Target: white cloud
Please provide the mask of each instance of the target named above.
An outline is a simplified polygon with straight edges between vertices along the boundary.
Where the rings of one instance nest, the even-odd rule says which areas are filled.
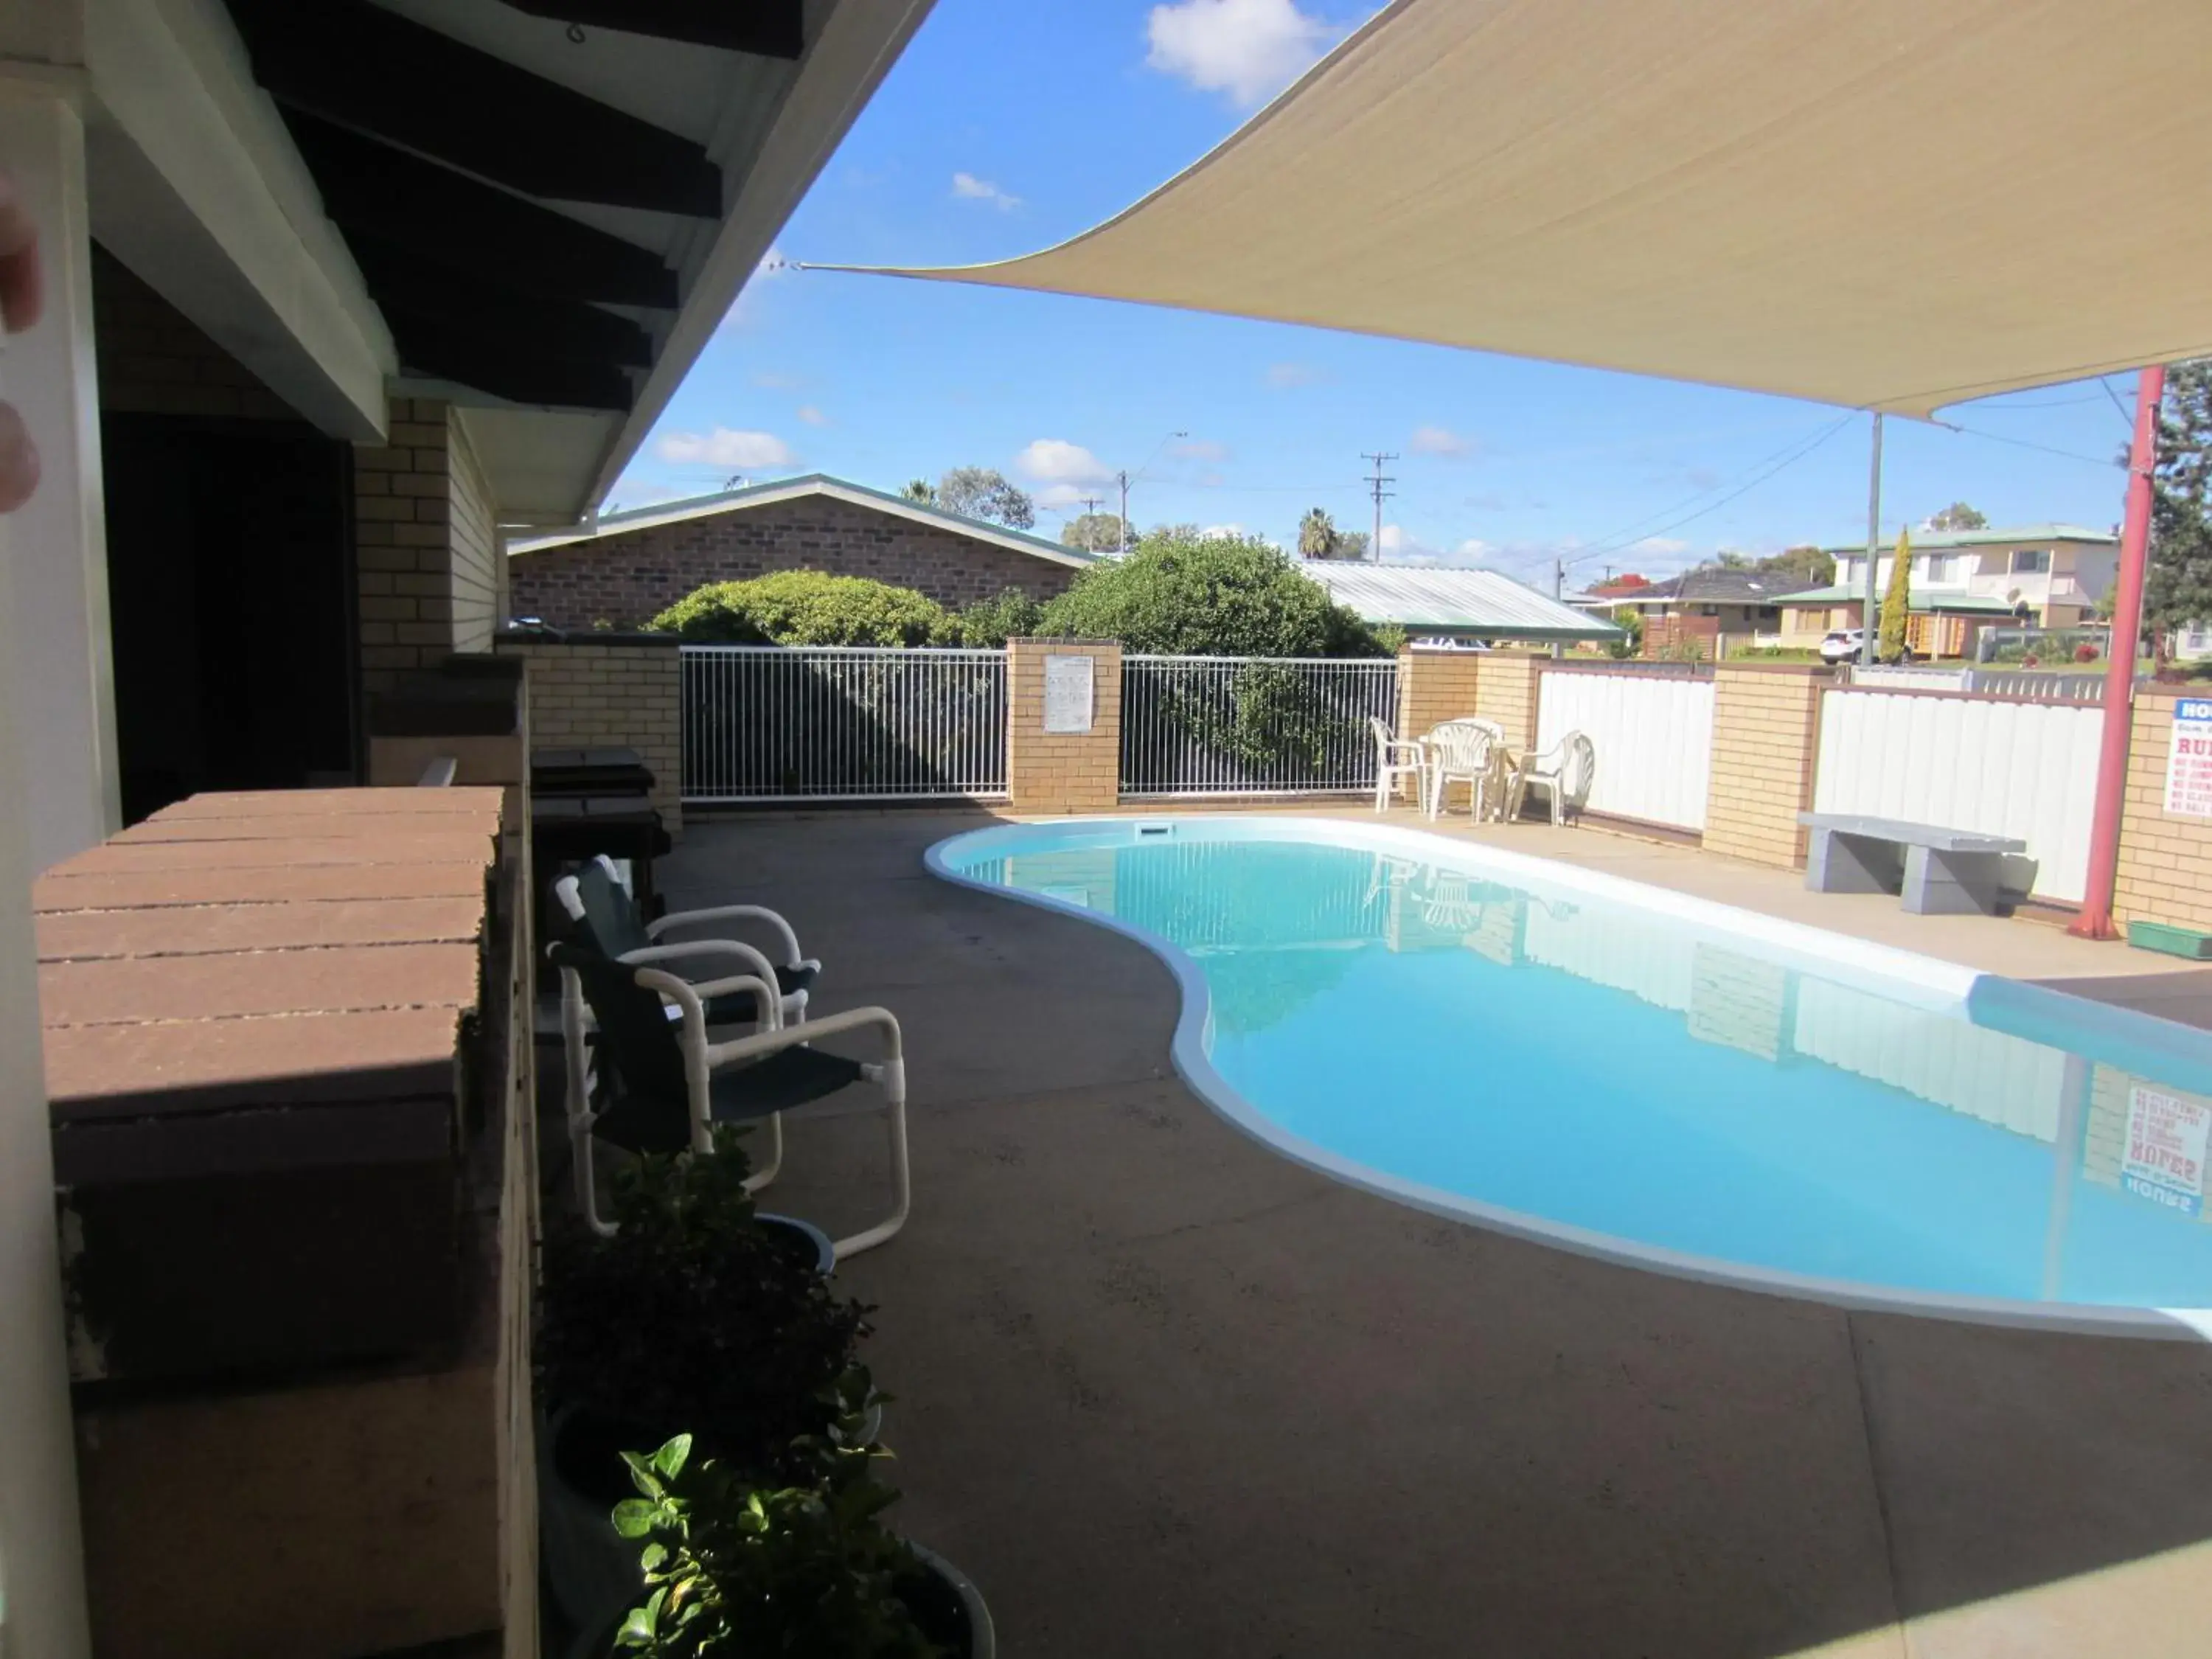
[[[1223,461],[1229,458],[1230,451],[1226,445],[1215,441],[1194,438],[1177,443],[1170,447],[1170,453],[1179,458],[1214,462]]]
[[[1470,562],[1480,561],[1486,555],[1494,550],[1492,544],[1480,538],[1470,538],[1462,541],[1455,550],[1458,556]]]
[[[1020,204],[1021,198],[1004,190],[994,183],[964,171],[958,171],[952,175],[951,195],[957,199],[987,202],[1003,211],[1011,210]]]
[[[1112,477],[1111,471],[1091,451],[1081,446],[1059,439],[1038,439],[1027,445],[1015,459],[1015,467],[1027,477],[1040,483],[1072,485],[1102,484]]]
[[[1271,364],[1266,374],[1266,384],[1273,389],[1288,389],[1316,384],[1322,379],[1322,372],[1312,365],[1292,362]]]
[[[1200,532],[1200,539],[1226,539],[1242,537],[1247,534],[1246,527],[1240,523],[1231,523],[1206,526]]]
[[[797,460],[796,453],[780,438],[768,432],[736,430],[718,427],[711,434],[672,433],[661,439],[657,447],[660,459],[676,464],[705,464],[737,471],[788,466]]]
[[[1692,544],[1689,541],[1679,538],[1655,536],[1641,539],[1632,545],[1631,551],[1654,556],[1672,556],[1687,551]]]
[[[797,418],[805,424],[819,427],[830,424],[830,418],[818,407],[811,404],[799,406],[796,412]]]
[[[1415,429],[1408,441],[1408,452],[1411,455],[1455,458],[1466,456],[1475,451],[1475,442],[1438,425],[1422,425]]]
[[[1293,0],[1181,0],[1152,7],[1146,25],[1149,67],[1185,81],[1200,90],[1223,92],[1239,107],[1254,107],[1291,82],[1322,54],[1338,32],[1324,22],[1301,12]]]
[[[788,391],[799,389],[804,383],[801,378],[794,374],[775,371],[763,371],[752,375],[752,384],[763,389]]]
[[[1065,513],[1080,507],[1089,496],[1095,496],[1095,490],[1088,492],[1082,487],[1073,483],[1059,483],[1051,485],[1037,492],[1035,497],[1036,504],[1043,510]]]

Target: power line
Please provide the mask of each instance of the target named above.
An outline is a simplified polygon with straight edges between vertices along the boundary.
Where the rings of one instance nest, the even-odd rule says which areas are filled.
[[[1368,481],[1372,493],[1374,506],[1374,527],[1369,557],[1379,562],[1382,553],[1381,539],[1382,505],[1385,499],[1395,495],[1396,492],[1384,489],[1385,484],[1396,482],[1395,477],[1383,475],[1383,463],[1401,458],[1395,453],[1363,453],[1362,459],[1372,462],[1375,469],[1372,477]]]
[[[1950,422],[1938,420],[1935,423],[1948,430],[2019,447],[2071,459],[2103,468],[2124,468],[2126,463],[2123,459],[2090,457],[2075,452],[1985,431]]]

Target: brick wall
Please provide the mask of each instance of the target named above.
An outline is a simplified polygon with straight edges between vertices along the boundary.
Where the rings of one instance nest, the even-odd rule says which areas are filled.
[[[434,665],[448,653],[489,650],[502,602],[500,539],[494,502],[461,414],[439,400],[393,398],[384,445],[356,445],[354,499],[363,685],[371,695],[389,689],[400,675]]]
[[[672,835],[681,835],[680,657],[675,639],[621,636],[575,642],[501,639],[495,648],[501,656],[520,656],[528,665],[531,742],[541,748],[626,746],[638,750],[656,779],[651,799]]]
[[[1497,722],[1504,728],[1506,744],[1517,750],[1533,745],[1536,738],[1540,665],[1547,659],[1536,653],[1516,652],[1490,652],[1480,656],[1475,714]]]
[[[1820,690],[1832,681],[1827,671],[1798,665],[1720,664],[1715,669],[1715,711],[1708,811],[1703,844],[1707,850],[1787,868],[1804,862],[1806,836],[1796,816],[1811,805]]]
[[[866,577],[913,588],[956,610],[1014,586],[1042,601],[1065,589],[1076,568],[884,512],[820,495],[729,511],[514,556],[509,563],[512,611],[561,627],[586,628],[604,620],[618,627],[637,626],[705,583],[749,578],[779,570],[805,569]]]
[[[2212,932],[2212,819],[2167,814],[2164,809],[2166,775],[2176,690],[2148,687],[2139,690],[2135,705],[2112,914],[2122,927],[2136,919],[2159,921]]]
[[[251,372],[106,251],[94,246],[92,264],[98,395],[102,410],[124,413],[297,421],[301,417]]]
[[[1111,810],[1119,802],[1121,647],[1114,641],[1018,639],[1008,641],[1009,697],[1008,760],[1010,803],[1017,812],[1079,813]],[[1045,660],[1048,655],[1087,655],[1093,659],[1092,728],[1085,733],[1048,733],[1043,730]]]
[[[1479,666],[1483,653],[1422,651],[1407,648],[1399,653],[1398,708],[1395,735],[1401,739],[1417,738],[1443,721],[1477,713]],[[1401,780],[1399,799],[1415,804],[1416,791],[1411,780]]]

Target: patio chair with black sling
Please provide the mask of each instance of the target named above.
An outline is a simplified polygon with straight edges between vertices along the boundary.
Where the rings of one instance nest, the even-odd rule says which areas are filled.
[[[887,1116],[893,1209],[883,1221],[834,1243],[840,1260],[886,1242],[903,1227],[910,1201],[902,1046],[897,1019],[880,1006],[846,1011],[793,1027],[781,1023],[779,999],[764,976],[750,972],[695,984],[657,968],[622,962],[580,943],[554,945],[550,952],[562,979],[563,1035],[568,1063],[568,1123],[580,1208],[588,1224],[603,1233],[612,1230],[597,1216],[591,1141],[595,1138],[635,1153],[712,1152],[714,1127],[769,1120],[776,1135],[775,1162],[781,1161],[781,1114],[831,1097],[857,1083],[880,1089]],[[725,997],[750,1001],[758,1030],[720,1043],[708,1042],[708,1006]],[[870,1029],[882,1034],[883,1058],[864,1062],[813,1047],[819,1040]],[[774,1166],[748,1181],[749,1189],[765,1184]],[[597,1028],[595,1042],[586,1042],[586,1013]]]

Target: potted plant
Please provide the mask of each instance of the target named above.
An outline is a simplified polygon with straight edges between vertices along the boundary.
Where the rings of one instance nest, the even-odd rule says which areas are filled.
[[[874,1397],[865,1368],[854,1365],[832,1391],[838,1413],[822,1434],[802,1437],[790,1450],[799,1480],[767,1486],[713,1459],[696,1457],[691,1437],[677,1436],[652,1454],[625,1455],[637,1494],[615,1508],[615,1529],[640,1547],[646,1595],[601,1641],[600,1652],[636,1659],[687,1659],[709,1653],[836,1655],[841,1659],[991,1659],[995,1644],[989,1615],[974,1586],[942,1560],[897,1537],[881,1520],[898,1494],[876,1479],[873,1467],[884,1454],[866,1426]]]
[[[540,1430],[541,1539],[555,1597],[573,1621],[588,1626],[634,1596],[636,1563],[607,1521],[611,1507],[631,1489],[622,1452],[689,1432],[704,1455],[750,1478],[781,1479],[794,1442],[826,1431],[836,1410],[832,1391],[868,1329],[866,1306],[836,1296],[821,1272],[812,1238],[763,1224],[744,1185],[750,1166],[732,1133],[721,1134],[712,1154],[644,1158],[611,1182],[611,1209],[617,1231],[603,1237],[579,1222],[549,1232],[536,1358],[543,1419]]]

